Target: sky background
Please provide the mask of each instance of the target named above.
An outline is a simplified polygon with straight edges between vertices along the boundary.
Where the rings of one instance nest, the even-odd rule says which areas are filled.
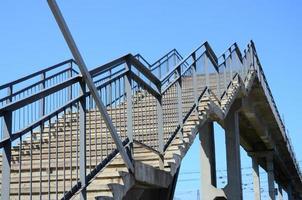
[[[198,0],[148,1],[131,0],[125,1],[99,1],[95,0],[79,1],[65,1],[59,0],[59,4],[81,52],[89,68],[95,67],[127,53],[140,53],[151,62],[155,60],[173,48],[177,48],[182,55],[186,55],[195,48],[205,41],[209,41],[218,56],[236,41],[242,50],[252,38],[255,42],[260,59],[279,110],[284,119],[291,138],[299,161],[302,161],[301,128],[300,130],[302,109],[301,78],[302,68],[301,63],[302,41],[301,37],[302,33],[302,0],[275,1],[251,0],[207,1]],[[17,1],[0,1],[0,85],[28,74],[70,58],[71,54],[63,38],[45,1],[37,0]],[[196,199],[199,182],[199,152],[199,145],[196,141],[183,163],[176,193],[177,199]],[[245,169],[247,174],[251,172],[248,168],[251,164],[249,158],[242,152],[242,165]],[[225,168],[222,155],[217,167],[221,172],[222,181]],[[263,177],[264,196],[267,191],[266,177]],[[244,190],[246,199],[252,199],[249,195],[250,191]],[[223,144],[223,138],[218,136],[218,143]],[[248,184],[249,176],[243,178]],[[222,131],[216,126],[218,134]]]

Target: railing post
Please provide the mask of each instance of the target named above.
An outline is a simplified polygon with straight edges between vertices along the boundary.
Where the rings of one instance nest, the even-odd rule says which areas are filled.
[[[197,116],[198,114],[198,101],[197,86],[197,72],[195,71],[197,71],[196,67],[197,69],[196,62],[196,55],[195,51],[192,55],[193,61],[193,68],[192,66],[193,72],[193,77],[192,77],[193,85],[194,101],[196,106]]]
[[[80,135],[80,177],[81,187],[83,188],[81,191],[80,198],[81,200],[85,200],[87,199],[86,190],[87,181],[86,174],[86,98],[87,97],[83,96],[80,101],[79,110],[79,123],[80,131],[79,129]],[[80,84],[80,95],[84,95],[86,92],[86,85],[84,80],[82,80]]]
[[[128,71],[125,77],[125,83],[126,101],[127,107],[126,111],[127,115],[127,136],[129,140],[129,144],[130,150],[131,155],[133,155],[133,108],[132,95],[131,70],[131,65],[128,60],[127,60],[125,64],[125,67]]]
[[[67,99],[68,101],[72,100],[72,85],[68,87],[67,95]],[[70,65],[70,67],[68,71],[67,70],[67,74],[68,78],[71,78],[72,77],[72,73],[73,63],[71,60]]]
[[[40,117],[41,117],[45,115],[45,98],[43,97],[40,101]],[[46,72],[43,72],[41,75],[42,84],[41,85],[41,90],[45,89],[46,86],[45,81],[46,76]]]
[[[225,58],[225,54],[223,54],[224,64],[224,86],[223,90],[226,91],[227,85],[227,73],[226,75],[227,71],[227,67]]]
[[[8,140],[3,149],[2,154],[2,182],[1,195],[1,199],[10,199],[10,185],[11,165],[11,140]],[[12,112],[10,111],[3,116],[4,120],[3,121],[3,138],[10,138],[12,131]],[[6,103],[10,103],[12,100],[13,87],[11,84],[8,88],[8,94],[9,98]]]
[[[233,63],[234,65],[233,61],[232,52],[230,48],[229,51],[229,55],[230,53],[229,57],[230,61],[229,63],[230,73],[230,81],[234,80],[233,79]]]
[[[169,55],[167,55],[167,60],[166,69],[166,73],[169,73]]]
[[[173,57],[174,67],[177,63],[177,58],[176,51],[174,49],[174,55]]]
[[[209,85],[210,80],[209,82],[209,77],[208,62],[207,56],[205,53],[204,56],[203,63],[204,61],[203,65],[204,63],[205,78],[205,83],[208,88],[210,88],[210,83]]]
[[[178,66],[177,71],[179,77],[177,83],[177,94],[178,110],[178,118],[179,118],[178,120],[180,128],[179,131],[179,135],[181,140],[183,141],[183,117],[182,106],[183,108],[182,101],[182,83],[181,70],[181,66]]]
[[[162,102],[162,98],[161,95],[158,99],[157,97],[157,109],[158,127],[158,141],[160,156],[159,161],[159,165],[160,169],[164,170],[164,159],[163,155],[164,151],[164,137],[163,120],[163,113]]]

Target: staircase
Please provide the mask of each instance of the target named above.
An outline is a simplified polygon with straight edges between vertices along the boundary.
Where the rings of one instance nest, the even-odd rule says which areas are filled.
[[[147,199],[147,195],[160,199],[172,199],[179,168],[182,160],[197,135],[197,128],[209,119],[222,120],[236,99],[248,93],[259,69],[259,65],[252,62],[256,55],[252,42],[242,56],[236,44],[232,45],[219,61],[207,42],[192,52],[188,57],[184,58],[175,50],[173,50],[151,65],[140,55],[127,55],[90,71],[98,89],[100,97],[106,108],[118,136],[134,167],[134,172],[131,172],[120,154],[106,120],[97,109],[94,100],[86,88],[73,60],[69,60],[24,78],[29,80],[36,76],[41,76],[43,80],[35,81],[21,90],[13,91],[16,84],[21,84],[23,79],[1,86],[0,90],[9,88],[12,92],[0,100],[1,127],[5,127],[2,132],[1,148],[10,147],[8,151],[11,155],[10,164],[10,199],[79,199],[84,192],[88,199]],[[1,156],[1,166],[8,162]],[[10,119],[14,122],[10,125],[6,119]],[[8,139],[7,132],[12,135]],[[1,181],[2,186],[6,183]]]

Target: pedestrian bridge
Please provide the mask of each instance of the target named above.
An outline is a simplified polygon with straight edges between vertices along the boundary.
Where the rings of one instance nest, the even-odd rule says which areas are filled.
[[[91,70],[90,74],[97,89],[98,95],[105,109],[100,111],[93,95],[86,85],[85,79],[74,60],[68,60],[0,86],[0,113],[1,137],[0,146],[2,150],[1,163],[1,199],[132,199],[155,199],[172,200],[181,163],[194,140],[200,140],[201,147],[201,199],[225,199],[238,200],[242,199],[242,183],[240,156],[240,145],[251,156],[253,164],[254,188],[255,199],[260,199],[259,165],[267,172],[270,199],[276,199],[274,181],[278,184],[278,197],[282,198],[281,188],[287,192],[290,199],[302,199],[302,176],[293,150],[260,63],[254,43],[251,41],[242,53],[235,43],[218,58],[206,41],[184,58],[174,49],[152,64],[147,61],[140,55],[126,55]],[[227,185],[223,189],[216,188],[216,171],[213,121],[219,123],[225,132],[227,167]],[[191,163],[199,163],[198,159]]]

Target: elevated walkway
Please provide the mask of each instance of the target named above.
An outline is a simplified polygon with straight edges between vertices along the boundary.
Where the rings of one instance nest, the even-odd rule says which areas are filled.
[[[201,155],[202,163],[202,199],[242,199],[239,145],[243,147],[253,159],[255,186],[259,180],[258,164],[268,172],[270,199],[275,199],[274,181],[291,195],[292,199],[300,199],[302,194],[302,179],[299,167],[261,66],[252,41],[242,55],[235,43],[218,59],[207,42],[203,44],[184,58],[174,49],[151,65],[140,55],[133,56],[129,54],[90,71],[102,101],[106,107],[109,119],[100,114],[90,93],[87,89],[74,61],[69,60],[4,85],[0,86],[0,90],[8,90],[8,95],[0,96],[1,138],[0,146],[3,152],[1,158],[2,194],[9,194],[10,199],[168,199],[172,199],[181,162],[194,140],[200,138],[202,149]],[[213,146],[213,121],[219,123],[226,131],[226,146],[228,165],[228,185],[222,189],[216,188],[215,153]],[[127,165],[119,151],[125,151],[134,170]],[[119,148],[113,138],[116,134],[124,149]],[[116,133],[108,128],[108,123],[113,123]],[[255,195],[260,187],[255,187]]]

